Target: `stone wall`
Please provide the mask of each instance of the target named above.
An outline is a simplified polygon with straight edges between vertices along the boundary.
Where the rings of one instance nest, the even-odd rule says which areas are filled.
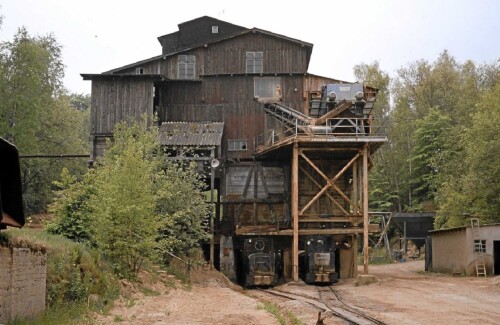
[[[21,319],[33,317],[44,311],[45,307],[46,285],[46,253],[28,248],[21,248],[0,246],[0,324],[6,323],[15,319]]]

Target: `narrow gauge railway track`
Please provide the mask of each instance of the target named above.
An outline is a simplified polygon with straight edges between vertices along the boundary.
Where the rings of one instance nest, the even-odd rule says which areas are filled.
[[[282,290],[274,289],[257,289],[260,291],[277,296],[306,303],[318,309],[318,320],[317,324],[323,324],[323,320],[329,317],[335,316],[344,320],[350,324],[359,325],[386,325],[386,323],[372,317],[355,308],[348,305],[343,301],[335,290],[331,286],[323,287],[316,286],[318,293],[318,297],[316,297],[301,293],[294,293]],[[325,293],[326,293],[334,297],[335,302],[333,303],[325,297]],[[322,290],[322,288],[327,288],[330,290]]]

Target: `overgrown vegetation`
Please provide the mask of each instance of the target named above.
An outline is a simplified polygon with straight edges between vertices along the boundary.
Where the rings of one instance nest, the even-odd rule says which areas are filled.
[[[93,296],[94,300],[91,306],[96,311],[104,312],[110,307],[113,300],[120,293],[117,280],[107,263],[101,257],[100,252],[80,243],[76,243],[71,240],[41,232],[26,230],[10,230],[0,233],[0,240],[3,245],[21,247],[27,247],[32,249],[46,251],[47,255],[47,285],[46,299],[47,309],[44,314],[31,321],[17,321],[12,324],[70,324],[74,322],[85,322],[89,296]]]
[[[285,311],[281,309],[279,305],[273,302],[267,301],[263,301],[258,305],[258,309],[262,309],[272,314],[281,325],[304,325],[304,323],[292,312],[288,310]]]
[[[165,263],[168,252],[183,256],[199,245],[200,241],[208,239],[207,224],[208,206],[202,194],[204,184],[192,165],[168,160],[156,140],[158,132],[157,127],[148,127],[146,117],[140,122],[123,122],[115,126],[114,139],[102,160],[79,181],[64,171],[59,186],[58,197],[51,209],[56,217],[46,226],[49,232],[62,235],[73,240],[87,243],[98,248],[112,264],[115,271],[120,277],[130,277],[137,273],[145,260],[153,260],[159,263]]]
[[[395,77],[391,81],[386,73],[380,70],[378,63],[358,65],[355,69],[357,79],[380,89],[377,99],[375,114],[386,127],[389,143],[383,146],[374,157],[375,165],[370,176],[370,209],[381,211],[419,212],[438,211],[435,228],[460,226],[470,223],[470,216],[480,217],[481,223],[500,222],[500,189],[498,181],[500,174],[500,135],[496,130],[500,117],[500,87],[497,80],[500,74],[498,63],[478,65],[471,61],[460,64],[445,50],[434,63],[419,60],[399,69]]]
[[[54,35],[31,36],[25,28],[20,28],[12,41],[0,41],[0,136],[16,145],[21,155],[38,155],[83,154],[87,153],[88,123],[90,96],[86,95],[70,94],[63,87],[64,66],[61,55],[61,48]],[[51,182],[59,177],[62,167],[68,168],[74,174],[81,174],[86,168],[86,158],[61,159],[25,158],[21,162],[22,187],[27,215],[45,212],[47,205],[52,199]]]

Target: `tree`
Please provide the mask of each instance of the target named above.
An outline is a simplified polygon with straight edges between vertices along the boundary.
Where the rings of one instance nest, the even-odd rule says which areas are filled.
[[[417,206],[430,201],[431,211],[435,210],[433,203],[437,189],[440,187],[440,177],[447,162],[447,156],[451,148],[446,147],[448,133],[451,125],[449,117],[435,109],[430,111],[422,120],[417,121],[417,127],[413,135],[413,140],[414,146],[412,154],[409,158],[412,162],[413,170],[410,181],[413,188],[413,205]],[[423,210],[420,205],[419,210]]]
[[[497,130],[500,120],[500,84],[497,83],[493,89],[483,94],[477,106],[477,110],[471,117],[471,127],[467,128],[461,141],[464,151],[461,170],[462,174],[450,179],[444,184],[439,193],[439,197],[442,204],[436,220],[436,228],[460,226],[467,225],[470,221],[470,216],[480,217],[482,223],[489,223],[500,222],[500,175],[500,137]]]
[[[113,261],[117,272],[122,275],[138,272],[144,259],[150,258],[155,249],[155,241],[159,227],[159,215],[155,213],[156,198],[154,191],[154,183],[161,182],[158,161],[154,158],[155,138],[153,133],[145,131],[145,125],[134,124],[130,125],[124,123],[116,125],[114,132],[114,142],[107,152],[94,173],[95,194],[90,197],[89,204],[92,218],[95,222],[95,239],[99,247],[108,258]]]
[[[45,225],[45,230],[50,233],[60,235],[73,241],[85,243],[95,247],[96,245],[94,238],[93,225],[91,217],[93,211],[89,205],[89,199],[95,192],[93,172],[89,171],[80,181],[65,168],[63,168],[60,181],[53,181],[56,188],[56,197],[49,210],[53,214],[53,218]]]
[[[83,132],[89,113],[79,111],[71,107],[62,84],[64,69],[61,56],[61,48],[53,35],[38,37],[31,36],[25,28],[20,28],[12,41],[0,43],[0,136],[14,143],[19,149],[21,155],[40,154],[88,153],[87,142],[88,132]],[[68,161],[40,159],[22,159],[21,166],[23,193],[27,214],[43,212],[51,198],[51,184],[60,174],[63,167],[67,167],[74,173],[83,171],[87,161]]]
[[[207,228],[209,207],[202,193],[204,185],[193,164],[170,161],[157,142],[158,130],[156,126],[147,127],[147,117],[140,122],[122,122],[115,126],[113,143],[110,143],[103,158],[98,160],[96,167],[88,172],[81,182],[64,172],[62,181],[56,184],[62,189],[57,192],[57,199],[52,207],[57,217],[47,227],[48,231],[61,234],[75,241],[86,241],[98,247],[113,264],[116,272],[123,276],[132,275],[140,269],[144,259],[154,259],[163,263],[168,252],[182,255],[199,246],[201,241],[210,238]]]

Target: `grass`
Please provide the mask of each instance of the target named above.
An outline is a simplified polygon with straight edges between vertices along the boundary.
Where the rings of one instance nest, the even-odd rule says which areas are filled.
[[[278,322],[282,325],[305,325],[294,313],[288,310],[284,312],[276,303],[267,301],[262,301],[257,308],[268,312],[274,316]]]
[[[262,309],[272,314],[281,325],[286,325],[286,321],[282,314],[280,309],[278,305],[275,303],[267,301],[263,301],[258,307],[258,309]]]
[[[142,293],[146,296],[159,296],[160,294],[159,292],[147,287],[143,287],[140,289]]]
[[[115,321],[113,322],[120,322],[124,321],[123,317],[119,315],[115,315],[113,320]]]
[[[169,274],[173,275],[183,283],[183,287],[188,290],[191,290],[192,286],[191,285],[191,281],[189,276],[186,272],[185,270],[182,270],[174,266],[169,266],[165,269]],[[171,283],[175,288],[175,282]],[[170,285],[165,284],[169,287]]]
[[[101,257],[101,253],[82,244],[74,242],[60,236],[47,234],[43,231],[35,231],[28,229],[10,229],[0,233],[0,243],[5,246],[30,248],[32,250],[46,253],[47,277],[46,281],[47,289],[46,297],[47,309],[43,314],[31,320],[16,320],[10,323],[15,325],[36,324],[91,324],[90,311],[106,312],[111,308],[112,302],[119,294],[119,288],[118,283],[111,269]]]
[[[75,325],[89,325],[93,324],[93,319],[89,316],[87,306],[83,303],[78,304],[73,304],[59,305],[48,309],[41,315],[33,319],[19,320],[14,320],[6,325],[52,325],[56,324]]]

